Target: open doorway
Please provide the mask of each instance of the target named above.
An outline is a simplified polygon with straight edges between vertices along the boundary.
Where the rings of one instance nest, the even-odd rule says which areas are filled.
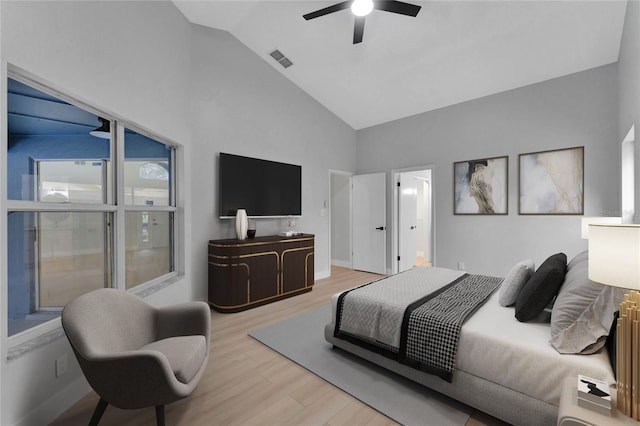
[[[329,174],[330,180],[330,256],[331,265],[352,269],[352,232],[351,228],[352,204],[352,173],[330,170]]]
[[[426,166],[411,169],[395,170],[392,174],[394,192],[393,196],[392,223],[392,273],[398,273],[416,266],[432,266],[435,261],[434,245],[433,186],[432,166]]]

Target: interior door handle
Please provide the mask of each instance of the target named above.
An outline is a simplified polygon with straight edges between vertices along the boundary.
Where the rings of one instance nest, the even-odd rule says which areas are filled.
[[[374,229],[382,231],[386,229],[385,228],[384,226],[379,226],[381,227],[377,227]]]
[[[411,226],[410,229],[412,230],[417,228],[417,226]]]

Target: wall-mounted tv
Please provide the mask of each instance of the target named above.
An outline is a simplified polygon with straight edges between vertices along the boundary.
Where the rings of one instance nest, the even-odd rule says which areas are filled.
[[[301,216],[301,166],[247,157],[224,153],[220,153],[219,164],[219,218],[235,217],[237,209],[242,208],[246,209],[248,217],[270,217]]]

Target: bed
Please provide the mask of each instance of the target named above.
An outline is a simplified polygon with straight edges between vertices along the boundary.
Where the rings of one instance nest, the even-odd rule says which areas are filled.
[[[514,425],[551,425],[556,423],[563,379],[581,374],[614,384],[615,378],[607,347],[611,326],[617,306],[622,296],[619,290],[593,283],[587,279],[588,257],[586,252],[578,255],[569,262],[559,254],[550,257],[535,271],[531,260],[515,264],[494,291],[490,292],[464,322],[459,333],[452,376],[444,378],[425,368],[400,361],[394,356],[393,337],[381,343],[363,331],[362,336],[350,329],[348,338],[336,328],[346,316],[340,305],[349,294],[343,292],[332,297],[332,321],[325,326],[325,339],[336,347],[352,353],[493,416]],[[414,268],[413,270],[374,282],[370,286],[384,285],[387,280],[403,281],[430,280],[433,274],[456,277],[456,271],[439,268]],[[524,322],[523,313],[531,306],[525,306],[525,301],[538,306],[532,311],[528,311]],[[552,257],[557,271],[549,273],[549,264]]]

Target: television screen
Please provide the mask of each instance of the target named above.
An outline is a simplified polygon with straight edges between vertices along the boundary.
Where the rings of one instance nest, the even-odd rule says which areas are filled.
[[[234,217],[238,208],[246,209],[248,217],[279,217],[292,215],[297,216],[301,215],[301,166],[223,153],[220,153],[219,166],[219,216],[223,218]]]

